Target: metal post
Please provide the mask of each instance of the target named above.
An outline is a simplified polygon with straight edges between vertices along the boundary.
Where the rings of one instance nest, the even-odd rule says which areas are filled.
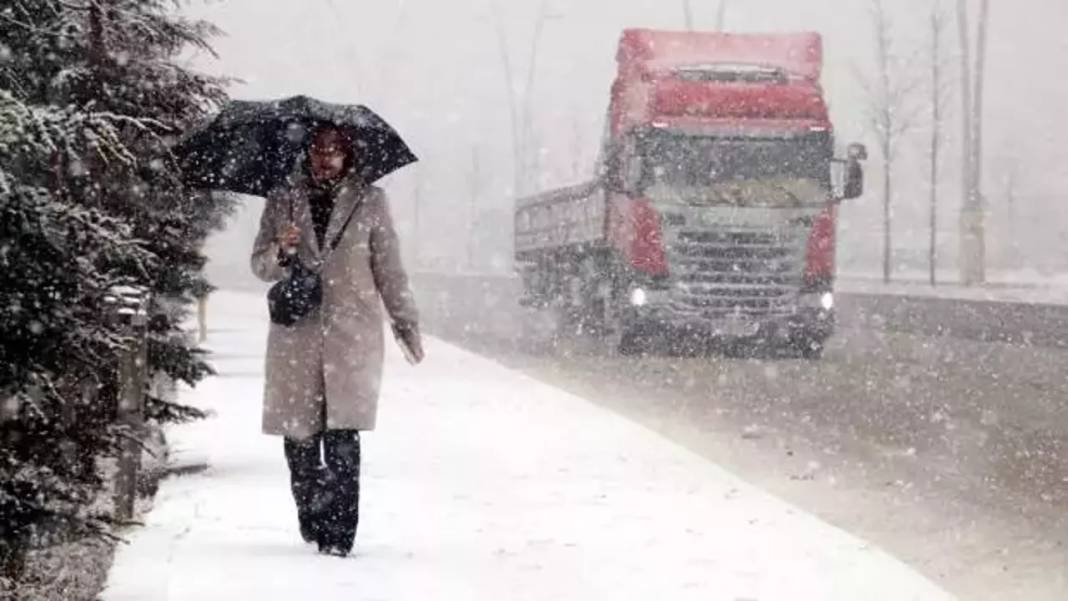
[[[208,298],[206,294],[197,297],[197,310],[198,332],[198,342],[202,344],[207,341],[207,306]]]
[[[142,448],[139,438],[143,431],[146,381],[147,373],[147,297],[144,291],[130,288],[116,289],[116,318],[125,326],[130,342],[120,353],[118,359],[118,392],[115,423],[124,429],[125,436],[119,443],[114,495],[115,517],[119,522],[131,520],[134,515],[138,476]]]

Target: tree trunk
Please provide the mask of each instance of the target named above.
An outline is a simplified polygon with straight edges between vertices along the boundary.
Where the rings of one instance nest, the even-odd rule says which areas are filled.
[[[728,0],[720,0],[718,8],[716,24],[716,30],[720,32],[725,31],[725,26],[726,12],[728,5]]]
[[[881,0],[874,0],[873,7],[876,28],[880,93],[881,97],[878,113],[878,133],[881,139],[884,169],[883,206],[883,282],[890,282],[893,274],[892,215],[892,176],[895,146],[895,118],[892,95],[890,66],[890,35],[886,12]]]
[[[981,0],[978,28],[977,55],[975,77],[973,125],[973,136],[972,195],[975,214],[973,219],[975,267],[971,283],[981,284],[986,282],[986,258],[985,197],[983,191],[984,153],[984,135],[986,59],[987,55],[990,6],[990,0]]]
[[[979,77],[972,70],[970,24],[967,0],[958,0],[958,22],[961,52],[961,74],[963,135],[963,170],[963,195],[960,219],[960,263],[962,284],[973,285],[982,283],[985,277],[983,263],[985,252],[981,201],[979,197],[979,168],[976,142],[978,113],[976,107],[973,84]],[[981,25],[981,36],[985,38],[985,25]]]
[[[892,280],[893,272],[892,215],[891,205],[892,191],[892,159],[884,158],[884,168],[885,173],[883,191],[883,283],[888,283]],[[889,150],[884,149],[884,156],[889,156]]]
[[[525,84],[522,94],[521,123],[521,151],[524,164],[522,170],[524,177],[522,183],[524,188],[531,184],[531,176],[538,173],[537,157],[535,153],[536,146],[534,133],[533,116],[533,92],[536,79],[537,65],[540,52],[540,43],[549,14],[547,0],[543,0],[540,6],[531,42],[531,46]]]
[[[972,179],[972,102],[970,24],[969,24],[967,0],[958,0],[957,9],[958,35],[960,47],[961,67],[962,132],[961,136],[962,144],[962,200],[960,216],[959,250],[960,276],[962,282],[968,282],[973,269],[971,234],[969,227],[969,208],[971,203]]]
[[[522,183],[526,177],[523,171],[523,156],[521,134],[521,122],[511,59],[507,43],[507,35],[496,1],[493,5],[496,22],[496,31],[498,39],[499,52],[502,63],[510,118],[513,149],[513,194],[516,198],[522,194]]]
[[[469,198],[467,235],[466,246],[466,261],[468,270],[473,273],[475,269],[476,239],[478,232],[478,200],[481,194],[481,171],[478,148],[474,147],[472,151],[472,161]]]
[[[973,117],[973,142],[974,146],[973,157],[973,189],[979,192],[982,188],[983,181],[982,177],[984,154],[984,113],[985,79],[990,4],[989,0],[981,0],[980,11],[978,25],[977,53],[974,82],[975,82]],[[979,193],[977,200],[982,202],[982,197]]]
[[[932,147],[931,174],[929,220],[929,254],[928,258],[929,268],[929,281],[932,286],[937,286],[937,270],[938,256],[937,252],[938,236],[937,230],[938,226],[938,216],[937,212],[938,202],[939,143],[937,139],[938,134],[933,134]]]
[[[933,13],[931,20],[932,35],[932,121],[930,187],[929,242],[929,281],[932,286],[937,286],[937,264],[938,186],[940,167],[941,136],[942,124],[942,89],[941,40],[943,24],[938,15]]]

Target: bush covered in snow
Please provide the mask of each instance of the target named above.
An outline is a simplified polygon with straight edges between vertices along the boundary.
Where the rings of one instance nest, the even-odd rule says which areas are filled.
[[[115,354],[129,342],[110,316],[105,297],[112,285],[137,285],[152,290],[154,300],[149,327],[149,362],[151,371],[194,384],[211,370],[178,326],[187,304],[209,287],[202,274],[201,243],[232,207],[225,197],[199,196],[184,188],[168,148],[188,127],[225,99],[223,81],[182,68],[177,56],[189,48],[207,49],[213,27],[176,16],[174,4],[165,0],[14,0],[0,3],[0,558],[1,578],[17,570],[23,550],[86,534],[109,535],[110,521],[87,508],[100,486],[99,459],[107,456],[126,433],[115,422]],[[196,417],[197,412],[150,398],[149,413],[160,420]]]

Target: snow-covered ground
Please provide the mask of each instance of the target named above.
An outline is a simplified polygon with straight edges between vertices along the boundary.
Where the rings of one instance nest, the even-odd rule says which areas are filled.
[[[991,273],[987,284],[968,287],[959,284],[955,273],[947,272],[939,275],[941,283],[937,286],[932,286],[927,282],[925,274],[917,272],[896,274],[895,281],[888,284],[882,282],[880,275],[871,273],[839,272],[836,287],[841,292],[923,298],[1010,303],[1068,305],[1068,274],[1047,275],[1031,270],[1020,271]]]
[[[844,293],[910,297],[914,299],[935,299],[1019,304],[1068,305],[1068,287],[1015,284],[989,284],[981,286],[966,287],[958,284],[944,284],[932,287],[928,283],[909,281],[898,281],[887,284],[875,279],[840,277],[835,284],[836,290]]]
[[[619,600],[939,600],[951,598],[915,572],[873,546],[796,509],[654,433],[582,400],[439,341],[430,341],[428,363],[413,370],[395,352],[389,356],[380,430],[365,437],[362,522],[355,556],[344,560],[323,557],[299,541],[280,441],[258,433],[266,316],[261,295],[222,292],[211,297],[211,345],[219,375],[184,395],[187,402],[216,411],[214,419],[174,429],[170,435],[178,462],[206,461],[210,467],[201,474],[165,480],[144,526],[129,532],[130,544],[119,549],[104,601],[319,600]]]

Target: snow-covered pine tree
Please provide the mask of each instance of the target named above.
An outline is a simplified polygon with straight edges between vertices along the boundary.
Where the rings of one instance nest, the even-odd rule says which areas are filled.
[[[96,484],[95,458],[119,438],[113,425],[114,355],[124,341],[108,321],[103,296],[116,283],[142,284],[155,293],[149,367],[193,384],[210,371],[195,348],[178,330],[182,304],[206,287],[200,244],[230,208],[225,196],[195,197],[181,186],[176,166],[166,151],[170,141],[224,98],[223,81],[195,74],[179,65],[179,53],[190,47],[206,48],[212,27],[176,16],[174,4],[159,0],[0,0],[0,438],[0,568],[28,544],[50,542],[44,533],[106,532],[105,522],[86,515],[83,505]],[[149,408],[160,418],[189,418],[190,412],[156,399]]]
[[[195,195],[182,186],[177,165],[167,156],[167,146],[176,136],[204,117],[205,112],[225,100],[225,80],[199,74],[179,64],[181,52],[192,49],[210,52],[209,38],[217,32],[209,23],[187,20],[174,12],[175,4],[169,0],[83,0],[81,49],[75,61],[67,63],[55,78],[54,91],[71,102],[154,124],[146,129],[131,124],[122,130],[122,139],[141,160],[133,172],[112,176],[106,163],[94,166],[102,174],[99,201],[111,213],[130,219],[135,232],[161,260],[158,268],[150,273],[148,283],[156,298],[149,350],[151,366],[172,378],[193,384],[209,373],[209,368],[178,327],[195,295],[210,287],[201,273],[206,260],[200,250],[207,235],[233,207],[231,198],[223,195]],[[159,398],[151,398],[150,413],[165,418],[188,416],[191,412]],[[67,9],[80,3],[63,2]]]
[[[111,287],[131,279],[108,265],[140,266],[143,275],[154,269],[158,260],[133,237],[131,225],[75,200],[92,184],[70,167],[93,153],[119,165],[132,166],[135,159],[120,142],[115,118],[71,107],[31,106],[0,89],[0,417],[0,566],[8,573],[27,546],[47,544],[59,537],[106,531],[106,520],[86,514],[85,507],[98,482],[93,458],[116,444],[107,409],[96,394],[114,371],[114,356],[124,342],[121,332],[107,318],[110,311],[105,299]]]

